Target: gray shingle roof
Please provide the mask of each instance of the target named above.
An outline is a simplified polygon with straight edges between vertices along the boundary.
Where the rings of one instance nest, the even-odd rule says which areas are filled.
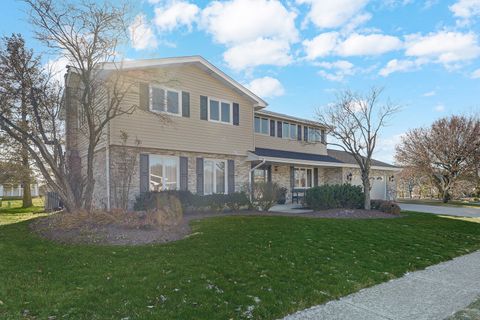
[[[352,164],[357,164],[356,160],[355,159],[352,155],[352,154],[342,150],[328,149],[327,151],[329,156],[334,158],[343,163]],[[385,167],[396,168],[396,166],[377,160],[373,159],[372,160],[371,164],[374,166],[381,166]]]
[[[315,121],[296,117],[284,114],[271,111],[262,109],[263,110],[257,111],[256,110],[256,114],[268,116],[270,116],[283,119],[288,120],[309,124],[313,126],[319,126],[324,127],[324,125],[322,125],[322,123]]]
[[[312,161],[325,162],[341,163],[341,161],[327,155],[322,155],[306,153],[297,152],[280,150],[272,149],[260,148],[256,148],[254,153],[258,156],[281,158]]]

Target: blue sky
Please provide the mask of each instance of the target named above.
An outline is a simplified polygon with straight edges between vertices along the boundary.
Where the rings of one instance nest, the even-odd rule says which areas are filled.
[[[402,109],[383,132],[376,158],[392,162],[395,143],[407,129],[428,125],[438,118],[454,114],[469,114],[480,111],[480,0],[386,0],[382,1],[354,0],[299,0],[281,1],[255,0],[209,1],[172,1],[151,0],[137,2],[132,13],[133,20],[130,30],[131,41],[124,49],[125,58],[136,59],[200,54],[268,101],[270,110],[307,118],[313,118],[317,110],[334,101],[336,92],[346,88],[362,92],[373,86],[384,87],[384,96],[401,105]],[[25,5],[16,1],[2,1],[0,7],[2,14],[0,29],[2,36],[17,32],[25,36],[28,45],[40,52],[46,50],[33,38],[23,10]],[[58,58],[47,53],[44,58],[46,62]]]

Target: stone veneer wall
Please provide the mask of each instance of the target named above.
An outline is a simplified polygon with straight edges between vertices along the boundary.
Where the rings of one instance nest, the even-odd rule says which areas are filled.
[[[196,191],[196,158],[200,157],[207,158],[225,160],[235,160],[235,191],[242,191],[248,183],[249,179],[250,163],[246,161],[247,157],[245,156],[222,155],[205,153],[188,152],[158,149],[140,148],[129,148],[129,152],[135,154],[137,161],[136,169],[133,173],[131,187],[129,197],[130,207],[132,207],[136,197],[139,193],[140,184],[139,171],[139,157],[140,153],[146,153],[150,154],[188,157],[188,190],[195,194]],[[114,162],[119,160],[118,154],[122,147],[118,146],[111,146],[110,151],[110,166],[114,166]],[[112,199],[114,190],[111,190]],[[110,179],[114,179],[112,175]],[[114,205],[112,200],[112,207]]]
[[[107,208],[107,192],[106,169],[106,155],[105,148],[96,152],[94,158],[94,177],[95,181],[93,199],[93,203],[94,207],[103,209]],[[86,159],[84,157],[82,160],[82,167],[85,167],[84,162],[85,164]]]

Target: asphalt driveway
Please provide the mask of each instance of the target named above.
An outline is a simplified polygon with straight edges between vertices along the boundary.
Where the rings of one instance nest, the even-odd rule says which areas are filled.
[[[400,209],[407,211],[413,211],[431,213],[441,215],[449,215],[456,216],[469,217],[480,218],[480,208],[472,207],[451,207],[437,206],[425,205],[413,204],[399,203]]]

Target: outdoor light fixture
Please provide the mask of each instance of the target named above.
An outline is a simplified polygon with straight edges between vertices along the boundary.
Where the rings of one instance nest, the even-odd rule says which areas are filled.
[[[389,177],[389,181],[392,182],[393,182],[395,178],[393,174],[392,176]]]
[[[353,176],[351,172],[349,173],[348,173],[346,177],[347,179],[347,181],[351,182],[352,180],[352,176]]]

